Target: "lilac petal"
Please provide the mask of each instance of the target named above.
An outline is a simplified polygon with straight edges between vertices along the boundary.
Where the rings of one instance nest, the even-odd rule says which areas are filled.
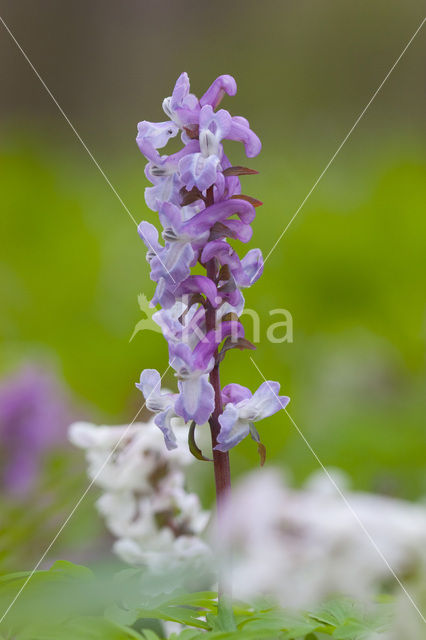
[[[194,349],[193,354],[193,361],[194,365],[197,369],[208,370],[210,361],[216,349],[219,345],[226,337],[231,336],[234,341],[241,337],[244,337],[245,334],[243,325],[238,321],[225,321],[220,324],[214,329],[210,330],[197,345]]]
[[[221,293],[222,298],[228,302],[232,306],[236,308],[244,307],[244,298],[240,290],[237,287],[235,290],[224,294]]]
[[[226,241],[222,240],[215,240],[206,244],[201,254],[200,258],[202,263],[206,263],[210,260],[215,257],[219,258],[219,254],[228,253],[233,249]]]
[[[213,307],[217,307],[220,300],[218,295],[217,288],[213,281],[206,276],[198,275],[194,275],[186,278],[181,284],[179,288],[179,294],[192,293],[200,293],[206,296]]]
[[[195,153],[186,156],[179,161],[179,169],[182,181],[188,191],[196,186],[200,191],[204,191],[214,184],[217,175],[220,159],[215,154],[205,158],[202,153]]]
[[[233,118],[234,122],[239,124],[247,128],[250,128],[250,126],[249,122],[245,117],[241,116],[233,116]]]
[[[236,404],[244,399],[248,399],[252,397],[252,393],[248,388],[236,383],[231,383],[222,388],[222,395],[223,403],[225,404],[229,403]]]
[[[217,438],[218,443],[215,447],[215,449],[225,452],[238,444],[248,435],[250,430],[249,423],[239,419],[239,410],[232,404],[228,404],[225,408],[223,412],[219,417],[219,421],[221,428]]]
[[[155,256],[148,252],[148,257],[151,268],[150,278],[158,284],[162,278],[168,283],[168,287],[172,292],[187,278],[190,273],[190,267],[194,259],[194,252],[189,242],[169,242],[165,248],[161,247]]]
[[[179,130],[179,128],[172,122],[168,122],[154,123],[146,121],[138,122],[138,134],[136,140],[140,150],[147,159],[153,162],[157,162],[160,158],[157,149],[164,147],[168,143],[169,139],[176,136]]]
[[[141,391],[145,399],[145,405],[148,410],[156,413],[163,412],[170,409],[174,403],[173,394],[166,392],[161,393],[161,380],[160,375],[156,369],[145,369],[141,374],[139,383],[136,383],[136,387]]]
[[[244,337],[245,333],[243,325],[238,321],[233,320],[231,321],[225,321],[220,324],[214,331],[217,337],[217,344],[218,344],[227,337],[230,336],[235,340],[241,337]]]
[[[161,309],[152,315],[152,320],[161,328],[163,335],[168,342],[172,341],[176,342],[181,339],[184,327],[179,319],[186,307],[182,302],[176,302],[171,309]]]
[[[182,218],[181,211],[180,207],[168,201],[166,201],[161,203],[159,210],[159,215],[160,221],[164,229],[170,227],[178,234],[180,233],[180,229],[183,223]]]
[[[216,313],[216,316],[218,320],[222,319],[225,314],[229,313],[233,313],[237,315],[237,318],[241,316],[244,310],[244,306],[245,302],[244,298],[241,293],[241,298],[238,305],[233,305],[228,301],[224,302],[219,308]]]
[[[210,105],[206,105],[200,110],[199,121],[200,132],[204,129],[209,129],[220,142],[226,136],[230,129],[232,124],[232,119],[228,111],[224,109],[214,112],[212,107]]]
[[[148,255],[149,259],[153,258],[157,253],[163,249],[158,242],[158,231],[155,226],[150,223],[146,221],[142,221],[138,226],[138,233],[141,238],[146,246],[148,250]]]
[[[220,199],[229,198],[232,196],[239,195],[241,192],[241,184],[240,180],[238,176],[228,176],[225,178],[222,173],[224,180],[224,184],[222,188],[222,193]],[[232,166],[232,164],[228,158],[224,153],[221,161],[222,171]]]
[[[249,425],[250,434],[252,439],[259,444],[260,442],[260,436],[258,431],[255,426],[253,422],[252,421]]]
[[[243,266],[236,252],[226,241],[220,240],[210,242],[206,245],[201,255],[201,261],[204,263],[208,262],[212,257],[216,257],[221,265],[228,265],[231,273],[236,283],[240,287],[251,286],[250,278]],[[249,259],[248,263],[249,267],[251,263]],[[260,250],[252,250],[256,252]]]
[[[172,100],[173,107],[182,106],[184,99],[188,96],[190,89],[190,84],[189,77],[187,72],[182,72],[178,78],[176,82],[171,96]]]
[[[184,72],[179,77],[175,85],[172,95],[163,101],[163,110],[178,126],[183,127],[187,124],[198,122],[198,114],[200,107],[197,98],[192,94],[188,92],[190,88],[188,75]]]
[[[183,227],[186,233],[195,236],[200,233],[210,230],[213,225],[217,222],[223,221],[230,216],[237,215],[244,224],[249,224],[255,219],[255,210],[252,204],[244,200],[233,199],[213,204],[192,217]]]
[[[232,119],[228,111],[222,109],[215,113],[210,105],[205,105],[201,110],[199,118],[199,135],[200,151],[204,157],[213,156],[221,156],[221,151],[220,142],[227,136],[231,129]]]
[[[232,233],[232,237],[239,240],[244,243],[246,243],[250,241],[253,235],[253,231],[251,226],[240,221],[241,220],[237,220],[227,219],[226,222],[226,226],[230,229]]]
[[[173,291],[172,287],[170,283],[166,282],[165,278],[161,277],[158,281],[154,296],[151,301],[151,306],[159,305],[165,309],[168,309],[172,307],[176,301],[176,297]]]
[[[207,104],[211,105],[213,109],[216,108],[226,93],[230,96],[234,96],[237,91],[237,87],[235,79],[229,75],[221,75],[212,83],[200,100],[200,105],[203,106]]]
[[[190,372],[194,371],[193,370],[193,360],[192,351],[188,345],[182,342],[175,344],[169,344],[170,365],[178,374],[181,369],[185,369]]]
[[[270,416],[282,409],[289,403],[290,399],[286,396],[279,396],[280,383],[272,381],[266,381],[259,386],[259,387],[245,406],[244,409],[250,411],[252,407],[257,414],[256,421]]]
[[[190,266],[193,261],[194,256],[194,252],[189,242],[172,242],[167,244],[166,250],[161,255],[166,272],[167,275],[173,280],[175,285],[177,285],[185,280],[188,276],[190,272]]]
[[[175,410],[177,414],[183,417],[185,421],[193,420],[198,424],[203,424],[208,421],[214,409],[214,390],[208,379],[208,374],[192,377],[178,382],[180,393],[175,405]]]
[[[180,200],[180,190],[183,185],[178,174],[173,174],[160,179],[157,182],[153,187],[146,187],[144,194],[146,205],[153,211],[157,211],[162,202],[167,201],[173,202],[175,204],[179,204]]]
[[[140,382],[136,383],[136,387],[141,391],[143,395],[146,400],[153,394],[159,394],[161,390],[161,377],[158,371],[154,369],[146,369],[141,372],[140,378]]]
[[[243,142],[244,144],[247,157],[255,157],[261,152],[261,142],[257,135],[249,128],[248,124],[242,122],[240,118],[236,117],[233,117],[230,131],[227,136],[228,139]]]
[[[257,281],[262,274],[263,270],[263,258],[260,249],[251,249],[241,261],[242,267],[248,278],[250,285]]]
[[[158,413],[153,422],[159,427],[162,432],[164,436],[165,443],[168,450],[176,449],[178,445],[176,437],[172,429],[171,420],[175,415],[173,408],[169,408],[164,411],[159,413]]]
[[[187,155],[199,152],[200,148],[199,141],[195,139],[188,141],[188,143],[178,151],[168,156],[163,157],[160,166],[164,171],[168,172],[177,171],[180,160]]]
[[[212,330],[199,341],[193,351],[194,365],[197,369],[205,371],[212,368],[212,358],[217,346],[217,343],[214,330]]]

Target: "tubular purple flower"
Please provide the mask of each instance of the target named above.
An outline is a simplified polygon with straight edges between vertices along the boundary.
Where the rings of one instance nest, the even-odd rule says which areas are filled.
[[[189,242],[167,242],[165,247],[161,246],[158,241],[158,231],[153,225],[143,220],[138,227],[138,233],[147,247],[147,260],[151,267],[151,279],[158,283],[162,278],[166,283],[168,282],[176,288],[180,284],[190,275],[190,267],[194,258],[194,252]]]
[[[169,344],[173,344],[186,343],[192,350],[205,336],[205,313],[203,308],[196,305],[189,307],[182,301],[178,301],[169,309],[162,309],[153,314],[152,319],[161,329],[164,337]]]
[[[227,265],[235,282],[238,287],[247,287],[254,283],[254,278],[260,277],[263,267],[262,255],[259,249],[251,249],[241,261],[234,249],[225,241],[221,240],[216,240],[205,245],[201,255],[201,262],[206,263],[212,259],[217,259],[222,266]]]
[[[197,122],[198,112],[200,107],[197,99],[195,95],[189,93],[190,88],[189,77],[185,71],[178,78],[171,96],[163,100],[163,110],[175,124],[182,128],[185,124],[191,124]]]
[[[187,190],[190,191],[195,187],[201,191],[204,191],[214,184],[220,164],[220,159],[215,155],[211,155],[206,157],[201,153],[194,153],[183,157],[179,164],[179,169],[182,181]]]
[[[236,214],[244,224],[249,224],[255,219],[255,210],[252,204],[245,200],[235,199],[231,199],[209,206],[192,217],[183,227],[186,233],[193,235],[204,232],[211,229],[215,223],[224,221],[229,217]]]
[[[199,151],[199,143],[195,140],[191,140],[183,149],[176,153],[169,156],[160,156],[157,152],[157,157],[153,156],[145,156],[152,161],[145,167],[145,174],[148,179],[154,186],[145,188],[145,200],[150,209],[156,212],[163,202],[170,202],[180,206],[181,201],[180,190],[185,186],[178,171],[179,162],[185,155],[192,154]],[[143,143],[141,141],[140,149]]]
[[[207,422],[214,408],[214,390],[208,379],[208,374],[214,366],[214,358],[206,352],[203,358],[196,351],[192,351],[188,345],[181,343],[176,345],[169,345],[170,359],[170,365],[175,369],[178,380],[179,396],[175,404],[175,412],[187,421],[194,420],[198,425]]]
[[[147,121],[143,121],[138,124],[138,133],[136,141],[143,155],[153,162],[159,162],[161,158],[157,150],[164,147],[172,137],[175,137],[179,131],[179,128],[172,122],[152,123]]]
[[[201,98],[200,103],[201,106],[210,105],[215,109],[219,105],[225,94],[233,97],[237,91],[237,85],[235,79],[229,75],[221,75],[213,82]]]
[[[185,222],[182,218],[182,209],[169,202],[164,202],[159,209],[159,218],[164,230],[162,235],[165,240],[172,243],[180,242],[183,243],[190,243],[194,250],[200,250],[205,244],[209,237],[209,231],[207,230],[203,233],[189,233],[189,229],[185,226]],[[194,264],[198,261],[196,258]]]
[[[205,296],[210,303],[212,307],[216,308],[220,300],[216,286],[213,281],[206,276],[198,275],[188,276],[185,281],[181,283],[179,290],[179,294],[199,293]]]
[[[284,409],[290,400],[287,396],[279,396],[280,383],[269,381],[264,381],[253,395],[248,389],[235,385],[231,388],[225,387],[222,393],[225,399],[232,397],[233,401],[227,403],[223,412],[219,419],[221,430],[217,438],[218,442],[216,449],[222,451],[227,451],[243,440],[249,433],[256,442],[260,441],[258,433],[253,423],[272,415],[281,409]]]
[[[245,333],[242,324],[238,321],[224,321],[214,329],[208,332],[204,337],[197,345],[193,351],[193,361],[196,368],[204,369],[208,368],[215,351],[220,344],[226,337],[231,336],[234,341],[241,337],[244,337]]]
[[[232,123],[230,131],[227,136],[228,139],[241,142],[244,144],[247,157],[251,158],[257,156],[261,150],[261,143],[259,137],[251,130],[247,120],[237,116],[232,117]]]

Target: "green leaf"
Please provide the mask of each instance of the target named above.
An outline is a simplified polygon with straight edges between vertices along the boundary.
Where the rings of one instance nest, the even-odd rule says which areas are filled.
[[[153,631],[150,629],[143,629],[142,633],[143,637],[147,640],[161,640],[157,634]]]
[[[192,629],[185,629],[179,634],[174,633],[170,636],[169,640],[196,640],[201,637],[204,638],[208,635],[204,633],[201,634],[198,630]]]
[[[206,592],[184,593],[180,594],[172,598],[167,600],[167,604],[172,605],[190,605],[216,611],[217,609],[217,593],[213,591],[204,591]]]
[[[190,451],[194,457],[199,460],[211,462],[214,460],[204,456],[202,452],[197,445],[195,441],[195,429],[196,425],[195,421],[192,421],[189,429],[188,436],[188,443]]]
[[[117,624],[124,625],[133,625],[138,618],[138,616],[135,611],[125,609],[121,607],[116,603],[113,603],[105,609],[104,614],[107,619]]]

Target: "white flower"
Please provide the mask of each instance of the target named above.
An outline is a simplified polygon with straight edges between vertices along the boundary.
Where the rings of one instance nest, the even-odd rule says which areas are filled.
[[[69,436],[72,443],[85,450],[90,478],[105,491],[97,502],[97,508],[110,532],[119,539],[114,544],[114,550],[123,560],[132,564],[143,564],[155,568],[173,566],[174,562],[180,563],[194,555],[206,556],[207,545],[198,538],[205,530],[210,514],[202,509],[197,495],[185,491],[185,476],[182,470],[194,460],[187,445],[187,429],[180,419],[176,419],[174,425],[176,441],[183,445],[171,451],[166,450],[161,432],[152,420],[147,424],[139,423],[130,426],[100,427],[87,423],[75,423],[70,427]]]
[[[234,550],[234,590],[237,597],[247,598],[264,593],[273,594],[284,606],[299,607],[310,607],[338,593],[368,602],[387,584],[396,592],[399,588],[389,568],[331,482],[320,472],[310,479],[305,488],[294,490],[285,485],[279,472],[271,470],[251,473],[235,491],[233,502],[229,504],[226,525],[222,530],[222,539]],[[342,473],[332,472],[337,485],[342,488],[349,503],[395,573],[402,578],[408,575],[421,575],[423,580],[426,572],[426,507],[378,495],[348,491]]]

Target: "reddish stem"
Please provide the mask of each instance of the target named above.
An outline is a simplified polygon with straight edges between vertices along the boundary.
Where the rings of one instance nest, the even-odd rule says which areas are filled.
[[[218,530],[220,531],[223,517],[223,507],[225,502],[229,496],[231,488],[231,477],[230,470],[229,453],[215,450],[217,439],[220,429],[220,425],[218,419],[222,412],[222,401],[220,380],[219,365],[217,362],[217,355],[218,349],[214,355],[216,363],[209,376],[210,382],[214,389],[215,395],[215,407],[209,422],[210,426],[213,452],[213,458],[216,493],[217,515]],[[215,328],[216,324],[216,311],[209,302],[206,311],[206,326],[207,332]],[[217,282],[218,268],[214,258],[206,264],[207,271],[207,275],[213,282]],[[218,590],[220,598],[230,598],[229,590],[225,585],[224,576],[219,576],[219,586]],[[206,206],[210,206],[214,203],[213,190],[213,186],[207,190]]]

